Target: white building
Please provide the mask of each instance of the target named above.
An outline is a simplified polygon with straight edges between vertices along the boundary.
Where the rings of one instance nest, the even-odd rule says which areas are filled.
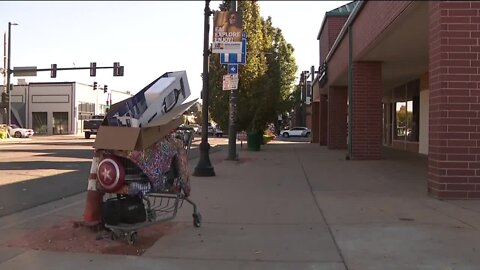
[[[10,99],[12,108],[11,121],[13,123],[26,128],[32,128],[36,134],[78,134],[83,132],[83,120],[91,118],[94,115],[104,115],[107,107],[107,98],[109,104],[113,104],[133,96],[129,93],[101,89],[93,90],[92,85],[75,82],[50,82],[46,83],[40,82],[27,84],[19,80],[19,84],[13,86]],[[6,117],[0,117],[0,121],[5,121]],[[104,87],[99,85],[100,88]]]

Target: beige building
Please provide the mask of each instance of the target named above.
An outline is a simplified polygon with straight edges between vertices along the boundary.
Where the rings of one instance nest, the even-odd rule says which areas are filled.
[[[34,130],[36,134],[79,134],[83,132],[83,120],[91,118],[94,115],[103,115],[108,105],[114,103],[121,101],[132,96],[132,94],[113,90],[104,91],[100,85],[100,89],[94,90],[92,85],[75,82],[50,82],[46,83],[40,82],[26,83],[20,79],[18,84],[13,86],[10,99],[12,108],[11,113],[11,122],[25,128],[30,128]],[[0,118],[0,121],[5,122],[6,116],[5,110]]]

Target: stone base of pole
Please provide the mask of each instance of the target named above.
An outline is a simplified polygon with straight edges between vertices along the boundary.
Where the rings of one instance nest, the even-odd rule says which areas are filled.
[[[210,146],[207,141],[207,143],[202,142],[199,148],[200,152],[200,156],[199,161],[193,172],[192,176],[197,176],[204,177],[215,176],[214,168],[212,166],[209,157],[209,152]]]

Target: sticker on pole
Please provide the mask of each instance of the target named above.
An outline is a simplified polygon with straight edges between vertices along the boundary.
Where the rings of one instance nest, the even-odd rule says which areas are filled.
[[[238,83],[239,81],[238,74],[229,74],[223,76],[223,90],[233,90],[238,89]]]

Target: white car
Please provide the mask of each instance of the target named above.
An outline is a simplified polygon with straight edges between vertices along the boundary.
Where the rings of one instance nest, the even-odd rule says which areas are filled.
[[[293,127],[293,128],[285,130],[280,131],[280,135],[284,137],[296,136],[307,137],[310,135],[311,131],[309,128],[305,127]]]
[[[8,128],[9,133],[11,137],[20,138],[28,138],[34,134],[34,131],[31,129],[22,128],[14,124],[11,124]]]

